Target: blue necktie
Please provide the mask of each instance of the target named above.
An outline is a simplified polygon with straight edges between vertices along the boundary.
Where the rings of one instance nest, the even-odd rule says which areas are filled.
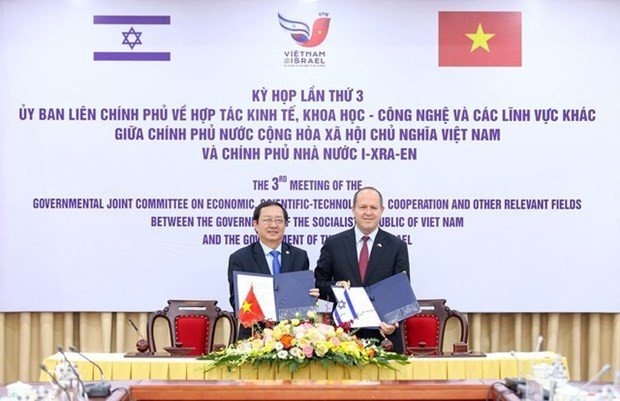
[[[273,256],[272,268],[274,276],[275,275],[280,274],[280,263],[279,258],[280,252],[275,250],[274,250],[269,253]]]

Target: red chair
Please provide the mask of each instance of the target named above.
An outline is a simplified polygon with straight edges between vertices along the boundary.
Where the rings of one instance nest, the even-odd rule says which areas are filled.
[[[206,355],[214,349],[214,333],[219,322],[223,319],[228,321],[230,328],[229,344],[235,341],[237,323],[232,312],[222,311],[217,305],[218,300],[168,300],[168,306],[151,314],[147,324],[147,338],[151,352],[157,352],[154,333],[155,321],[160,318],[165,319],[168,323],[170,334],[171,346],[193,347],[194,349],[186,355]]]
[[[460,324],[460,342],[466,344],[468,337],[468,323],[465,317],[462,313],[447,306],[445,299],[427,299],[425,300],[418,300],[421,310],[419,314],[406,319],[401,324],[402,327],[403,341],[406,354],[423,354],[438,355],[443,352],[444,338],[447,320],[451,318],[456,318]]]

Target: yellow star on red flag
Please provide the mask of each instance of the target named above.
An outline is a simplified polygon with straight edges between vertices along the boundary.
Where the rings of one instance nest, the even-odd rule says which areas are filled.
[[[443,67],[522,67],[522,13],[518,11],[457,11],[441,11],[438,13],[439,19],[438,46],[438,66]]]
[[[265,318],[264,314],[257,299],[252,287],[251,286],[240,309],[238,313],[240,323],[246,328],[250,327],[257,323]]]
[[[478,24],[478,27],[476,33],[469,33],[465,34],[468,38],[472,40],[471,53],[475,50],[480,47],[489,52],[490,50],[488,45],[488,41],[496,34],[489,34],[485,33],[483,29],[482,24]]]

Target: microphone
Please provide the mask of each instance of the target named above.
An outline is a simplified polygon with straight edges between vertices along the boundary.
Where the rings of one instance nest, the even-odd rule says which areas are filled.
[[[521,360],[517,357],[516,353],[513,349],[509,354],[517,360],[518,370],[518,378],[505,378],[505,386],[514,392],[518,396],[521,398],[527,398],[528,388],[528,381],[523,376]],[[543,341],[543,337],[539,335],[537,338],[537,342],[534,353],[534,357],[532,365],[535,363],[536,355],[540,350]],[[549,400],[551,397],[550,391],[543,388],[541,384],[536,384],[541,387],[542,395],[542,400]],[[534,386],[535,381],[530,381],[530,386]]]
[[[64,386],[56,379],[55,375],[52,374],[46,366],[44,363],[40,364],[40,369],[45,372],[55,385],[62,389],[67,396],[67,400],[71,401],[71,396],[70,394]]]
[[[100,382],[90,383],[86,386],[86,392],[89,397],[106,397],[110,396],[111,392],[110,390],[111,384],[105,382],[104,372],[100,366],[78,350],[75,346],[70,346],[69,348],[72,352],[76,353],[96,367],[99,370],[101,379]]]
[[[517,357],[516,353],[513,349],[510,353],[510,354],[516,361],[517,362],[518,376],[517,380],[520,381],[524,381],[523,376],[521,360]]]
[[[537,354],[539,351],[540,353],[542,342],[543,344],[543,336],[541,335],[540,334],[537,338],[537,342],[534,353]]]
[[[80,352],[78,350],[75,346],[70,346],[69,348],[72,352],[76,353],[86,360],[92,364],[98,369],[100,373],[101,381],[105,381],[104,373],[101,367],[89,358]]]
[[[541,350],[541,346],[543,342],[543,336],[541,335],[540,334],[537,338],[537,340],[535,348],[533,355],[532,365],[532,369],[535,366],[538,354]]]
[[[61,353],[61,354],[71,370],[74,374],[78,382],[78,392],[79,390],[79,385],[80,387],[81,385],[82,389],[81,395],[86,395],[86,389],[84,384],[79,374],[73,365],[64,352],[63,346],[59,345],[57,347],[58,352]]]
[[[504,379],[505,385],[508,389],[512,390],[517,396],[521,397],[525,393],[524,389],[525,389],[526,382],[522,375],[522,371],[521,362],[519,358],[517,357],[516,353],[513,349],[509,354],[516,360],[517,364],[518,374],[518,378],[510,378],[508,377]]]
[[[543,342],[543,335],[538,335],[536,345],[533,352],[531,366],[528,374],[528,378],[532,378],[535,380],[540,379],[537,375],[537,368],[544,368],[547,366],[543,363],[537,366],[537,361],[538,355],[541,350],[541,346]]]
[[[578,388],[577,390],[574,394],[570,399],[570,401],[574,401],[578,399],[579,398],[579,394],[593,383],[598,380],[598,378],[607,372],[610,368],[610,364],[605,364],[590,380]]]

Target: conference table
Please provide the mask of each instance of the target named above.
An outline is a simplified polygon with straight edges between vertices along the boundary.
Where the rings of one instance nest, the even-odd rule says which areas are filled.
[[[336,365],[325,368],[320,364],[313,364],[293,372],[275,367],[258,367],[246,366],[230,371],[224,367],[210,369],[212,362],[190,357],[157,356],[149,357],[136,357],[121,353],[82,353],[100,367],[106,380],[293,380],[473,380],[477,379],[502,380],[507,377],[525,377],[530,371],[533,365],[543,363],[551,365],[560,357],[568,376],[569,372],[566,359],[553,352],[490,353],[483,356],[452,357],[430,356],[418,356],[410,357],[405,365],[393,363],[394,370],[368,365],[362,368]],[[98,368],[77,353],[67,352],[66,356],[77,368],[84,381],[96,381],[101,379],[101,373]],[[45,358],[43,364],[53,372],[57,364],[65,362],[62,354],[57,353]],[[39,381],[49,381],[48,375],[42,370]]]
[[[111,394],[106,397],[88,397],[94,401],[219,401],[292,401],[371,401],[402,401],[406,400],[417,401],[510,401],[520,401],[519,397],[499,381],[489,380],[425,381],[330,381],[284,380],[248,381],[231,381],[132,380],[111,382]],[[33,383],[32,386],[39,392],[51,387],[46,383]],[[0,398],[8,394],[8,386],[0,385]]]

